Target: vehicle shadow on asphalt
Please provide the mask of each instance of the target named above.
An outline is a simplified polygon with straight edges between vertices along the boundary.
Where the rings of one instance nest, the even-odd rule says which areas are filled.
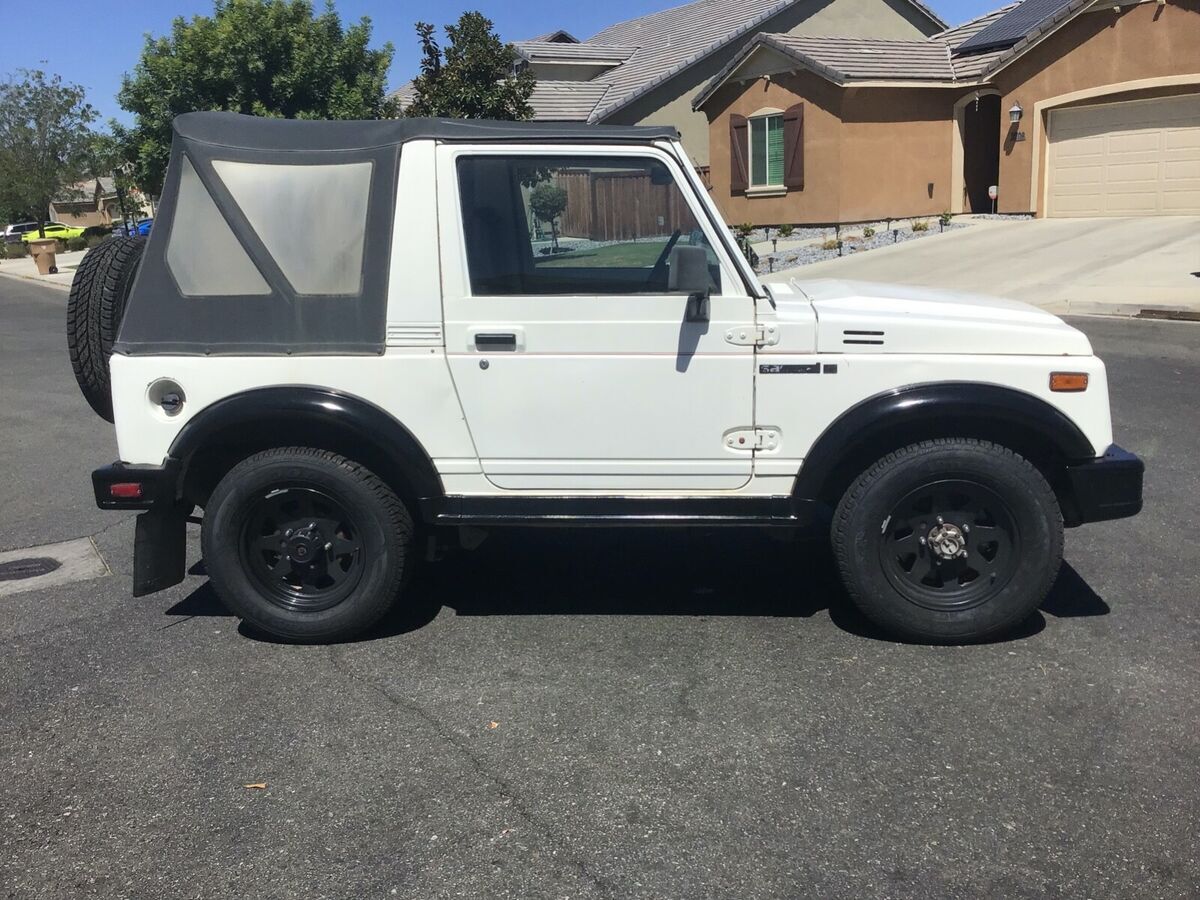
[[[394,637],[426,626],[446,607],[460,616],[594,615],[721,616],[808,618],[826,612],[837,627],[856,636],[892,643],[899,642],[864,618],[846,598],[827,541],[751,529],[637,529],[498,529],[476,551],[458,552],[438,563],[420,565],[408,587],[404,603],[358,641]],[[1110,608],[1069,563],[1064,563],[1055,585],[1037,613],[1000,641],[1020,640],[1040,633],[1046,626],[1045,613],[1057,619],[1107,615]],[[229,616],[207,582],[165,612],[170,616]],[[256,640],[273,640],[243,622],[240,632]],[[203,563],[196,564],[192,574],[203,574]]]

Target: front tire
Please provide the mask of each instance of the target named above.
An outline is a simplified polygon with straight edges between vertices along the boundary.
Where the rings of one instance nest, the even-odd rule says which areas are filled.
[[[1013,451],[989,442],[971,439],[940,439],[921,442],[890,453],[863,473],[847,490],[836,509],[831,538],[842,577],[852,601],[873,622],[905,638],[938,643],[962,643],[1000,636],[1031,616],[1048,593],[1061,565],[1063,544],[1062,517],[1054,492],[1037,468]]]
[[[405,506],[390,488],[366,468],[330,451],[292,447],[263,451],[239,463],[221,479],[208,502],[203,520],[202,547],[209,576],[219,596],[235,614],[276,638],[298,642],[328,642],[350,638],[372,626],[391,608],[401,590],[411,558],[413,522]]]

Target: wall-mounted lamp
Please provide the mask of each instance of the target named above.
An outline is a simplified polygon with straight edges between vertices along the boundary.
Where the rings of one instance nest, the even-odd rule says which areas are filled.
[[[1010,123],[1015,125],[1019,123],[1023,114],[1023,109],[1019,103],[1016,101],[1009,111]]]

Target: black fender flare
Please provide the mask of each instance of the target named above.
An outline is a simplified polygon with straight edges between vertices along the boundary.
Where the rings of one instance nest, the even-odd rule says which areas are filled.
[[[809,451],[794,484],[794,497],[809,499],[820,498],[828,481],[846,460],[868,458],[872,461],[909,442],[908,435],[924,435],[913,439],[955,436],[995,436],[1000,439],[1005,434],[1035,434],[1052,457],[1065,462],[1086,460],[1098,456],[1095,448],[1074,421],[1042,398],[1018,389],[978,382],[938,382],[913,385],[887,391],[863,400],[842,414],[823,431]],[[966,433],[958,434],[966,423]]]
[[[181,463],[181,484],[195,455],[221,435],[231,435],[276,427],[293,434],[298,427],[328,429],[328,433],[342,435],[364,449],[372,460],[388,460],[416,501],[443,496],[443,485],[429,455],[409,430],[391,414],[362,398],[326,388],[299,385],[259,388],[228,396],[207,406],[186,423],[172,442],[167,455]]]

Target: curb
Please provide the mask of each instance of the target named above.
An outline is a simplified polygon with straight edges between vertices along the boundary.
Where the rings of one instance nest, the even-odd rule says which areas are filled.
[[[70,283],[65,284],[60,282],[46,280],[40,276],[33,276],[16,273],[0,271],[0,276],[27,281],[69,292],[70,288]]]

